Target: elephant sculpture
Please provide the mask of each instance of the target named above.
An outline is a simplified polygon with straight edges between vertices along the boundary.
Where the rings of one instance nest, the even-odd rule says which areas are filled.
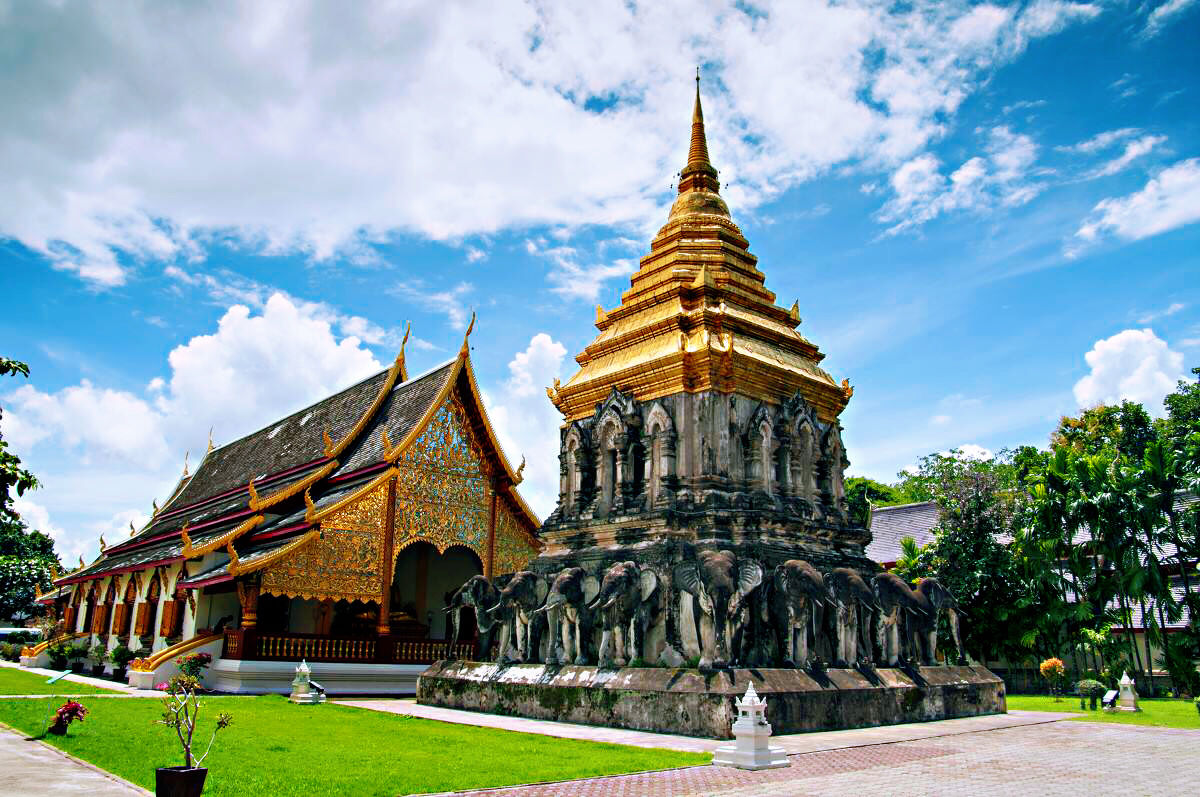
[[[474,611],[478,633],[478,651],[481,659],[487,660],[489,652],[497,624],[490,608],[499,600],[499,592],[483,575],[475,575],[468,579],[459,589],[454,592],[445,611],[450,617],[453,628],[449,650],[453,650],[459,639],[463,609],[469,609]]]
[[[874,576],[872,585],[879,610],[876,616],[876,640],[879,647],[881,663],[894,667],[903,659],[911,660],[911,636],[908,630],[913,627],[914,620],[924,616],[926,612],[916,594],[903,579],[892,573],[879,573]]]
[[[824,581],[833,603],[834,635],[835,649],[834,658],[837,666],[842,667],[869,662],[873,659],[873,648],[869,635],[871,620],[877,608],[873,591],[857,571],[840,566],[825,574]]]
[[[579,567],[571,567],[560,572],[550,586],[545,603],[537,612],[547,614],[549,641],[546,663],[552,665],[570,664],[585,665],[589,662],[584,625],[587,619],[587,605],[598,596],[600,588],[598,580]]]
[[[548,588],[545,580],[531,571],[518,571],[499,593],[497,602],[490,610],[492,614],[501,618],[498,661],[514,660],[521,663],[539,659],[541,616],[535,612],[546,599]],[[510,644],[515,644],[516,657],[509,657]]]
[[[728,666],[731,662],[730,649],[740,637],[745,620],[744,601],[763,582],[763,569],[758,562],[747,558],[738,562],[733,552],[728,550],[706,550],[700,552],[693,561],[677,565],[674,571],[674,582],[685,592],[693,596],[699,604],[700,611],[696,621],[701,650],[699,666],[703,669]]]
[[[604,668],[621,667],[630,661],[641,657],[649,602],[658,586],[658,579],[653,570],[640,568],[636,562],[626,561],[614,564],[606,571],[597,595],[588,606],[598,617],[603,630],[598,656],[598,665]]]
[[[769,599],[763,605],[764,620],[770,623],[774,630],[784,666],[805,668],[809,666],[816,640],[820,608],[827,603],[827,589],[822,574],[807,561],[793,559],[778,565],[771,575]]]
[[[916,643],[913,650],[919,649],[923,663],[930,666],[936,663],[938,617],[945,612],[957,656],[960,661],[966,660],[961,641],[959,618],[961,611],[956,597],[937,578],[929,577],[920,580],[914,590],[916,599],[923,612],[916,617],[913,626]]]

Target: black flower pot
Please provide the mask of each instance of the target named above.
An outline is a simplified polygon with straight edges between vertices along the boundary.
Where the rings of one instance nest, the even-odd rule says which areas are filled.
[[[91,674],[95,677],[102,677],[104,673],[104,664],[95,664],[91,666]]]
[[[84,668],[84,663],[81,661],[71,661],[71,669],[73,673],[79,674],[83,672]]]
[[[119,682],[126,682],[127,669],[123,667],[121,668],[114,668],[112,672],[112,680]]]
[[[198,797],[202,794],[208,768],[175,766],[177,767],[165,767],[156,769],[156,786],[155,793],[157,797]]]

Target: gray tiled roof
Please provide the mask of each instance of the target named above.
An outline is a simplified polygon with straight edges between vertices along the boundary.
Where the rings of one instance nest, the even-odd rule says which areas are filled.
[[[939,519],[937,502],[930,501],[904,505],[873,508],[871,528],[873,538],[866,548],[865,554],[873,560],[882,564],[894,563],[901,554],[901,538],[913,537],[919,546],[933,541],[933,529]]]

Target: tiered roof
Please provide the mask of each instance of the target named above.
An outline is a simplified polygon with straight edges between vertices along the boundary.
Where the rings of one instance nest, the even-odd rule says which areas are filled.
[[[698,79],[688,160],[679,177],[678,194],[668,220],[655,237],[619,307],[609,312],[597,306],[596,325],[600,333],[576,358],[581,368],[566,384],[549,389],[551,399],[569,421],[589,416],[614,387],[643,401],[675,393],[711,390],[734,391],[775,404],[800,391],[826,422],[834,419],[844,408],[852,391],[847,382],[840,385],[818,365],[825,355],[795,330],[800,323],[797,305],[788,310],[776,305],[746,241],[719,192],[718,173],[709,160]]]
[[[185,474],[168,499],[147,524],[128,540],[105,548],[97,560],[56,581],[62,586],[113,574],[191,559],[219,549],[234,550],[237,573],[257,569],[316,530],[322,511],[354,493],[387,469],[414,440],[451,393],[458,392],[500,494],[534,541],[540,521],[516,491],[521,477],[506,459],[487,418],[464,341],[458,356],[409,381],[402,350],[391,367],[231,443],[209,450],[194,474]],[[194,574],[186,585],[195,586],[235,575],[227,564],[203,574]]]

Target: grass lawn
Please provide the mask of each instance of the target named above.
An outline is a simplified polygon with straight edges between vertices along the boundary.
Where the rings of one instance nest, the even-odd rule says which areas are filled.
[[[219,735],[205,766],[210,767],[205,795],[261,794],[282,795],[390,795],[456,790],[578,778],[709,763],[710,755],[588,742],[457,725],[334,705],[294,706],[282,696],[214,697],[204,699],[197,735],[202,753],[218,712],[231,712],[234,723]],[[161,702],[153,697],[83,702],[90,712],[83,722],[71,724],[67,737],[48,736],[45,741],[152,791],[155,767],[183,764],[179,745],[172,730],[152,723],[161,715]],[[0,699],[0,721],[31,734],[42,731],[45,700]]]
[[[1141,712],[1120,712],[1111,713],[1101,710],[1080,712],[1085,715],[1073,721],[1094,722],[1109,722],[1175,728],[1200,729],[1200,716],[1190,699],[1153,699],[1139,698],[1138,703]],[[1049,696],[1007,695],[1007,705],[1009,709],[1037,711],[1079,712],[1078,698],[1064,696],[1059,703]]]
[[[64,679],[54,684],[46,684],[48,676],[27,672],[8,667],[0,667],[0,695],[86,695],[119,693],[119,690],[105,689]]]

